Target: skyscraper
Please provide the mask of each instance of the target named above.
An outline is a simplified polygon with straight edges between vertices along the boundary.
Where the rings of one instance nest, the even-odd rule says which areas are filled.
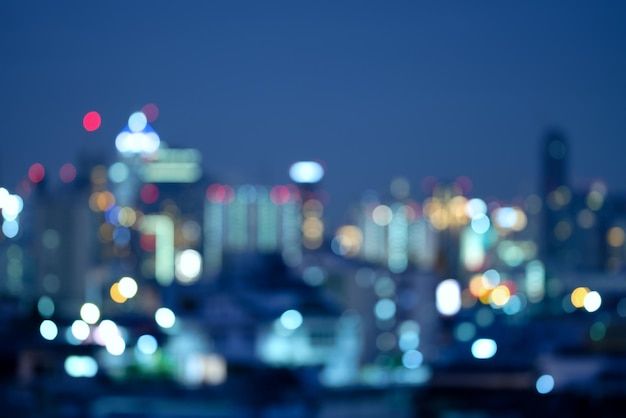
[[[571,220],[570,205],[572,194],[569,186],[568,167],[569,147],[563,134],[556,130],[549,130],[544,137],[542,151],[542,163],[541,192],[544,205],[542,252],[543,257],[549,260],[556,261],[563,260],[566,255],[566,242],[571,238],[573,225]]]

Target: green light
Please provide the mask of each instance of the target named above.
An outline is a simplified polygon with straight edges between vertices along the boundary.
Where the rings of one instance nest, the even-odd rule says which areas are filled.
[[[174,279],[174,223],[167,215],[146,215],[142,220],[141,229],[143,233],[155,235],[156,240],[155,263],[155,277],[160,284],[165,286],[171,284]]]
[[[526,282],[525,280],[526,293],[530,302],[538,302],[543,299],[545,292],[545,269],[542,262],[538,260],[533,260],[526,265]]]
[[[205,270],[210,274],[216,274],[221,269],[223,245],[223,216],[224,206],[219,203],[206,202],[204,216],[204,254]]]
[[[238,250],[243,250],[247,247],[248,237],[248,212],[247,196],[242,186],[237,190],[235,198],[227,207],[227,228],[226,232],[227,244],[231,249]]]
[[[408,262],[408,224],[406,214],[406,210],[404,206],[394,205],[392,209],[395,212],[388,227],[388,258],[387,263],[390,271],[397,273],[403,272],[407,268]]]
[[[270,252],[275,250],[277,246],[278,233],[277,216],[277,208],[270,199],[269,195],[265,189],[258,190],[257,209],[257,246],[260,251],[265,251]]]

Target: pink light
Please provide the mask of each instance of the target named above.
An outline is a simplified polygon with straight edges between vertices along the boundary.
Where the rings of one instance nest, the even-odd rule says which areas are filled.
[[[77,171],[76,173],[76,169],[74,165],[70,163],[66,163],[60,168],[59,175],[60,178],[63,183],[69,183],[73,181],[76,177]]]
[[[147,204],[151,204],[155,203],[158,199],[159,195],[159,191],[157,187],[153,184],[146,184],[141,188],[140,193],[140,197],[143,202]]]
[[[145,105],[144,105],[141,110],[147,118],[148,122],[152,123],[152,122],[156,121],[159,115],[159,109],[157,105],[153,103],[149,103]]]
[[[88,132],[92,132],[97,130],[101,125],[101,117],[99,113],[95,111],[90,111],[84,115],[83,120],[83,125],[84,129]]]
[[[284,204],[288,202],[291,196],[289,189],[286,186],[281,185],[275,186],[271,189],[270,193],[270,197],[273,203],[278,204]]]
[[[29,180],[33,183],[38,183],[42,181],[44,179],[45,175],[45,169],[43,165],[39,163],[33,163],[35,164],[31,165],[28,171],[28,176]]]

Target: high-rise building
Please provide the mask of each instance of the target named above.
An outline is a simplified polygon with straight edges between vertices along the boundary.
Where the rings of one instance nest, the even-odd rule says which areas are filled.
[[[542,153],[542,166],[541,191],[544,204],[542,254],[549,261],[558,263],[565,262],[570,258],[567,242],[571,238],[574,225],[571,212],[572,193],[569,182],[568,170],[569,158],[569,148],[563,133],[552,129],[544,137]]]

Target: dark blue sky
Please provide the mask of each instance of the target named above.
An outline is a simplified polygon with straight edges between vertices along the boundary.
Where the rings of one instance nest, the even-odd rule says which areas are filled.
[[[327,163],[326,185],[331,195],[331,211],[336,217],[367,188],[383,190],[394,175],[406,175],[416,184],[426,175],[450,178],[465,174],[473,179],[476,193],[507,198],[536,189],[539,139],[546,126],[561,126],[571,139],[573,175],[579,182],[598,177],[606,179],[610,187],[624,190],[626,145],[626,3],[618,2],[483,1],[479,2],[249,1],[52,2],[4,1],[0,3],[0,179],[12,186],[35,160],[56,172],[62,163],[74,160],[81,149],[114,154],[113,140],[130,113],[150,101],[158,104],[162,113],[155,126],[162,139],[174,145],[198,147],[203,153],[207,170],[226,182],[286,182],[289,163],[299,159],[320,159]],[[81,127],[82,114],[95,108],[103,115],[103,127],[95,134],[86,134]]]

